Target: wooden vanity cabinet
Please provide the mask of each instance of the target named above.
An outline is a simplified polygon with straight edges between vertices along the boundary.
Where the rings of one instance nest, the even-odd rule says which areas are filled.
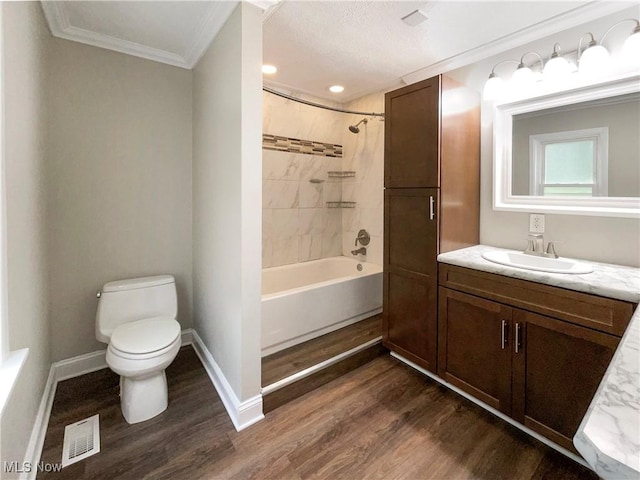
[[[437,254],[477,244],[479,228],[479,96],[453,80],[441,75],[385,94],[385,145],[383,345],[435,374],[437,357]],[[449,99],[466,99],[467,104],[450,109],[447,103]],[[461,95],[448,94],[454,90]]]
[[[574,451],[572,439],[598,387],[633,312],[634,304],[459,267],[440,264],[438,355],[438,375],[450,383],[567,449]],[[585,314],[576,316],[576,310]]]
[[[492,407],[508,415],[511,415],[512,396],[511,387],[512,365],[511,343],[509,339],[509,329],[511,325],[512,309],[499,303],[441,287],[439,293],[439,352],[438,375],[451,384],[465,391]]]
[[[513,408],[511,416],[517,421],[567,449],[575,451],[572,440],[579,426],[612,358],[620,338],[553,318],[514,308],[513,314],[514,336],[518,332],[520,345],[516,353],[514,345],[512,388]]]

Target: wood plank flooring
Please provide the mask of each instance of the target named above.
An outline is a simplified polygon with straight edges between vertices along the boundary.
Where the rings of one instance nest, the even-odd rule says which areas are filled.
[[[262,386],[266,386],[342,353],[354,348],[382,335],[382,315],[379,314],[351,325],[268,356],[262,358]]]
[[[266,414],[299,397],[319,387],[336,379],[345,374],[362,366],[376,358],[382,355],[388,355],[389,351],[380,342],[363,350],[340,361],[275,391],[263,395],[263,412]]]
[[[241,432],[235,431],[201,364],[190,347],[184,347],[167,371],[170,403],[167,411],[154,419],[135,425],[127,425],[120,412],[118,393],[118,377],[107,369],[59,383],[42,458],[46,462],[60,462],[64,426],[99,412],[101,428],[101,452],[57,473],[38,474],[39,479],[318,479],[563,479],[567,480],[598,479],[593,473],[510,426],[461,397],[388,356],[381,357],[277,409],[257,424]]]

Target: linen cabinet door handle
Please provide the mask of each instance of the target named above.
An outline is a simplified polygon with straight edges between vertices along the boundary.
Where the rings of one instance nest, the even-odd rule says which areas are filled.
[[[515,325],[515,353],[519,353],[519,350],[521,345],[520,332],[521,326],[518,322]]]
[[[502,320],[501,337],[501,348],[504,350],[506,346],[507,342],[507,333],[508,325],[506,320]]]
[[[435,204],[435,201],[433,196],[430,196],[430,220],[433,220],[435,216],[435,212],[434,208]]]

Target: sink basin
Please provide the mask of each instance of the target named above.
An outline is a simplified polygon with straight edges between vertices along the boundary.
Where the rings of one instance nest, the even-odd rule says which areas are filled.
[[[543,272],[553,273],[576,274],[584,274],[593,272],[592,266],[566,259],[557,258],[540,257],[517,252],[497,251],[490,251],[481,254],[483,258],[492,262],[508,266]]]

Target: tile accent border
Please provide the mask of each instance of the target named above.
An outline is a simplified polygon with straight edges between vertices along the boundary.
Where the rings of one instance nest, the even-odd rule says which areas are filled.
[[[295,153],[342,158],[343,150],[343,145],[320,142],[309,140],[304,140],[267,134],[263,133],[262,140],[262,147],[263,149]]]

